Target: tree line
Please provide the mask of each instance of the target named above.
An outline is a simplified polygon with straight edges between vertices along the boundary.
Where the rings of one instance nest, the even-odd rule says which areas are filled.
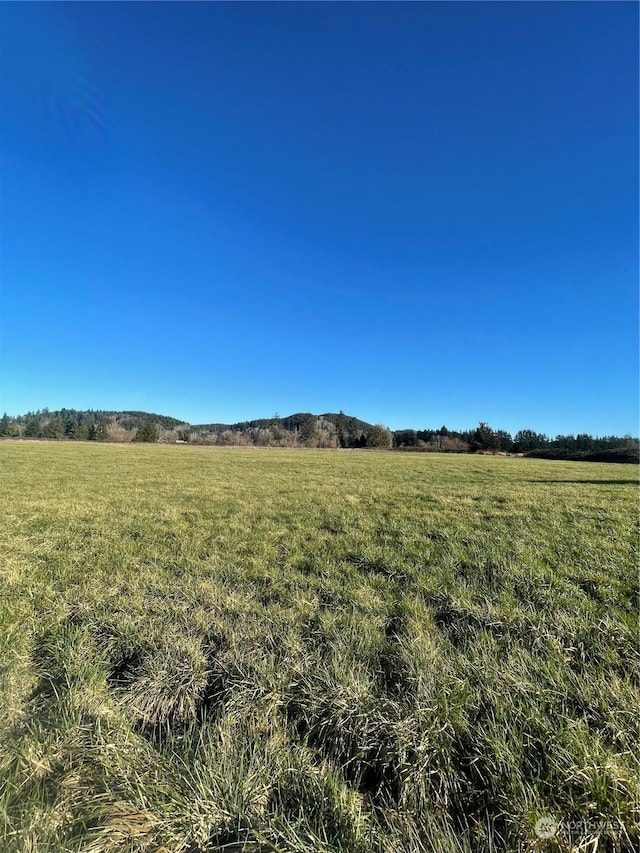
[[[0,437],[91,441],[187,443],[210,445],[360,449],[364,448],[419,452],[520,454],[552,458],[599,459],[603,461],[638,461],[639,440],[628,435],[595,437],[587,434],[548,436],[530,429],[520,430],[514,435],[481,422],[473,429],[458,431],[443,426],[438,429],[408,429],[392,431],[382,424],[371,424],[342,412],[319,415],[298,413],[282,418],[277,413],[270,418],[227,424],[217,423],[194,425],[166,416],[136,411],[117,412],[113,411],[64,409],[53,411],[43,409],[16,416],[3,415],[0,421]]]
[[[65,409],[50,411],[46,408],[13,417],[5,413],[0,420],[0,436],[5,437],[53,439],[62,439],[82,441],[143,441],[156,442],[160,440],[162,434],[169,435],[180,426],[189,426],[171,417],[134,411],[117,412],[97,410],[85,410]]]
[[[403,430],[394,432],[394,447],[405,450],[417,450],[443,452],[482,453],[497,453],[535,456],[541,458],[557,458],[574,459],[602,457],[600,461],[638,461],[639,440],[629,435],[595,437],[586,433],[565,435],[559,434],[552,438],[530,429],[519,430],[513,437],[508,431],[494,429],[485,422],[480,422],[475,429],[464,431],[449,430],[444,426],[437,430]]]

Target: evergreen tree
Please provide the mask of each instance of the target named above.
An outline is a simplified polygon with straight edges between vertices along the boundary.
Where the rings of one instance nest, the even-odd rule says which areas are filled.
[[[147,421],[138,428],[132,440],[135,442],[156,443],[159,439],[159,433],[158,428],[154,423]]]
[[[344,448],[348,446],[348,439],[347,420],[342,410],[341,409],[336,419],[336,430],[338,443],[341,448]]]
[[[56,439],[62,439],[64,436],[63,422],[57,417],[55,418],[51,418],[47,424],[42,428],[42,435],[47,438]]]
[[[96,420],[89,428],[89,440],[96,441],[104,441],[108,440],[109,436],[107,425],[103,420]]]
[[[498,446],[498,449],[504,452],[508,452],[511,451],[513,445],[513,441],[511,436],[509,432],[502,430],[498,430],[495,434]]]
[[[281,444],[285,440],[286,436],[279,413],[276,412],[272,418],[271,437],[276,444]]]
[[[405,446],[410,447],[418,446],[419,440],[417,431],[413,429],[397,430],[393,435],[393,440],[394,446],[401,447]]]
[[[25,425],[24,432],[24,437],[37,437],[40,431],[38,419],[35,415],[31,415],[33,416],[28,417]]]
[[[89,439],[89,425],[86,423],[78,423],[74,428],[73,435],[73,439],[81,441],[85,441]]]
[[[348,446],[354,448],[366,446],[366,438],[362,432],[361,428],[358,425],[357,419],[353,417],[348,417],[346,424]]]
[[[301,442],[308,446],[313,444],[317,437],[317,420],[313,415],[309,414],[303,420],[300,427],[299,438]]]
[[[545,435],[539,434],[532,430],[521,430],[514,436],[513,449],[517,452],[527,452],[536,449],[542,448],[548,446],[548,440]]]
[[[499,444],[499,440],[493,429],[486,422],[480,422],[474,433],[471,444],[473,450],[487,450],[494,451],[498,449]]]

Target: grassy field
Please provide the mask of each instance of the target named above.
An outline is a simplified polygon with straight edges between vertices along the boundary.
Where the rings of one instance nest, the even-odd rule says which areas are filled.
[[[637,847],[640,805],[637,526],[637,470],[630,466],[466,456],[348,452],[223,450],[176,447],[4,442],[0,444],[1,594],[0,850],[7,851],[185,851],[386,851],[628,851]],[[547,830],[536,822],[546,815],[558,823]]]

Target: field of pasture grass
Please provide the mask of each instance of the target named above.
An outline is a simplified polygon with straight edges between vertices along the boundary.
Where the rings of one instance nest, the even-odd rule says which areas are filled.
[[[632,851],[638,843],[640,792],[639,723],[637,470],[633,466],[425,454],[259,450],[6,441],[0,444],[0,679],[0,849],[9,853],[50,851],[191,853],[255,851],[381,853],[460,851]]]

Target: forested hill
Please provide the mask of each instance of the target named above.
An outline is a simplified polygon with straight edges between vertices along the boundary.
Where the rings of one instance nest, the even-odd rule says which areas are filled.
[[[424,452],[525,454],[548,458],[602,461],[637,462],[639,458],[639,440],[630,436],[614,436],[594,437],[588,434],[547,436],[530,429],[519,430],[514,436],[503,430],[497,430],[482,422],[477,427],[462,431],[451,430],[444,426],[437,429],[406,429],[393,432],[381,424],[372,424],[341,412],[320,414],[299,413],[227,424],[223,423],[191,424],[173,417],[139,411],[120,411],[64,409],[53,411],[45,409],[16,416],[4,415],[0,420],[0,437],[129,442],[133,441],[238,446],[337,448],[372,448]]]
[[[46,408],[14,417],[9,416],[5,413],[0,420],[0,436],[32,438],[49,438],[58,439],[131,441],[138,430],[151,424],[155,426],[159,438],[161,433],[168,433],[180,429],[189,429],[188,423],[169,416],[139,411],[81,410],[67,408],[51,411]]]
[[[217,432],[226,430],[243,431],[254,429],[272,428],[280,424],[283,429],[290,431],[300,430],[310,417],[325,421],[337,428],[343,421],[352,433],[367,433],[373,428],[372,424],[351,416],[344,415],[344,413],[326,413],[318,416],[308,412],[306,413],[295,413],[282,418],[277,414],[267,419],[259,419],[228,424],[217,423],[193,425],[192,429],[204,432]]]

